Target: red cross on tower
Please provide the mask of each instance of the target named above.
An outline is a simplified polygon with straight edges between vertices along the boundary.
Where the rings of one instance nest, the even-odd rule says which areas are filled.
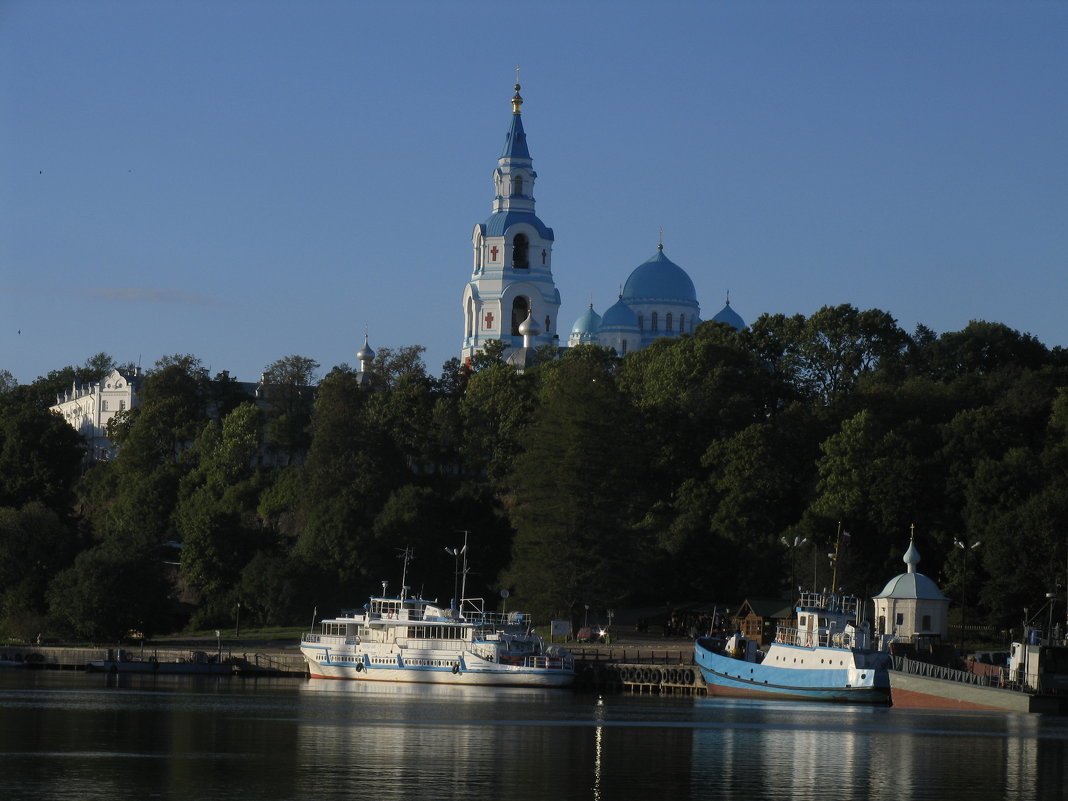
[[[485,329],[492,329],[494,317],[492,312],[488,312],[484,317]]]
[[[496,261],[499,250],[495,244],[490,250],[491,254],[491,260]]]

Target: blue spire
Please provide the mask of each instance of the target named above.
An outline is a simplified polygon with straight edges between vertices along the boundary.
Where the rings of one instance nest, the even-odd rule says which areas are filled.
[[[507,134],[503,151],[501,155],[501,159],[531,159],[527,146],[525,133],[522,122],[520,108],[523,101],[519,93],[520,86],[517,82],[515,86],[515,95],[512,100],[513,106],[513,115],[511,127]]]

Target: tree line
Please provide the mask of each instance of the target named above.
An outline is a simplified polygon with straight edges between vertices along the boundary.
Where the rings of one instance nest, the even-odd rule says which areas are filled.
[[[239,604],[243,621],[262,626],[305,623],[314,609],[330,612],[359,605],[387,579],[397,591],[400,550],[412,546],[411,591],[448,600],[458,562],[444,549],[467,542],[467,593],[531,610],[541,620],[621,609],[709,602],[730,605],[749,597],[793,598],[797,586],[829,589],[838,528],[851,534],[838,559],[838,588],[869,598],[900,572],[912,525],[925,572],[955,601],[967,599],[967,621],[1009,629],[1068,581],[1068,354],[1001,324],[978,321],[940,336],[922,326],[908,335],[886,311],[825,306],[812,316],[765,315],[742,331],[706,321],[690,336],[660,340],[623,358],[596,346],[539,351],[537,364],[519,375],[493,343],[467,366],[450,359],[436,378],[426,371],[420,346],[380,349],[366,379],[343,363],[319,378],[316,361],[292,355],[267,366],[263,392],[254,398],[224,372],[212,377],[193,355],[164,357],[143,378],[139,405],[115,416],[108,435],[120,448],[112,461],[86,463],[83,439],[48,407],[71,382],[96,381],[115,364],[105,353],[20,386],[0,370],[0,634],[116,641],[129,633],[231,627]]]

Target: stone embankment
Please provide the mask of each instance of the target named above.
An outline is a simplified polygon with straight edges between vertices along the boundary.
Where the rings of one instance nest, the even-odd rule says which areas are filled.
[[[84,670],[89,663],[114,660],[153,661],[161,664],[188,660],[196,653],[233,664],[233,674],[242,677],[269,676],[303,677],[307,675],[306,665],[296,645],[275,641],[233,641],[224,645],[214,640],[178,640],[170,639],[121,649],[115,648],[20,645],[0,647],[0,660],[39,669],[68,670]],[[687,640],[664,640],[650,638],[642,641],[624,641],[609,645],[563,643],[575,656],[578,676],[576,687],[581,690],[661,695],[705,695],[705,687],[693,662],[693,652]]]

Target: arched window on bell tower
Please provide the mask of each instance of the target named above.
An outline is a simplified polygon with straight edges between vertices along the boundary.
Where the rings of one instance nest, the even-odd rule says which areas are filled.
[[[513,268],[518,269],[524,269],[528,268],[529,264],[528,258],[529,244],[527,237],[523,234],[516,234],[513,241],[512,264]]]
[[[519,336],[519,326],[526,320],[530,306],[529,299],[523,296],[516,296],[512,302],[511,325],[511,336]]]
[[[514,175],[512,178],[512,190],[511,194],[514,196],[523,196],[523,179],[522,175]]]
[[[668,312],[665,317],[666,332],[671,333],[673,332],[672,326],[673,320],[672,313]]]

